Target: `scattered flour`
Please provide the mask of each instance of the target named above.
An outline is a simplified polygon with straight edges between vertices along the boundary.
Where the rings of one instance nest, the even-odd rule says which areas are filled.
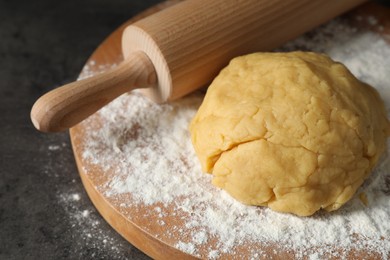
[[[84,210],[82,213],[83,218],[84,217],[88,217],[89,215],[89,211],[88,210]]]
[[[61,146],[57,145],[49,145],[48,147],[49,151],[56,151],[61,149]]]
[[[177,248],[181,250],[190,254],[193,254],[194,253],[196,249],[195,250],[195,245],[191,243],[185,243],[181,241],[180,241],[174,246]]]
[[[71,249],[73,252],[70,254],[77,259],[102,259],[107,259],[104,256],[108,254],[109,259],[124,259],[124,254],[129,253],[128,244],[126,243],[112,232],[107,232],[107,223],[101,220],[97,213],[91,213],[96,211],[95,210],[89,201],[83,200],[81,194],[77,193],[69,193],[63,192],[58,195],[58,201],[62,204],[68,219],[70,227],[69,232],[71,232],[74,239]],[[79,256],[75,253],[79,251]],[[147,259],[143,257],[139,259]]]
[[[80,199],[80,195],[76,193],[74,194],[72,194],[71,197],[73,201],[79,201]]]
[[[135,92],[120,97],[82,123],[86,130],[83,154],[83,160],[110,173],[109,181],[98,187],[110,199],[119,198],[125,194],[131,194],[132,201],[121,201],[120,208],[130,207],[134,205],[146,205],[154,207],[153,214],[157,217],[155,221],[165,228],[167,234],[183,233],[179,242],[171,246],[188,253],[203,258],[216,259],[228,254],[240,260],[244,257],[236,254],[238,248],[245,247],[249,254],[244,258],[251,259],[271,258],[283,251],[296,258],[316,259],[353,257],[353,251],[367,251],[368,257],[390,259],[390,146],[389,141],[387,151],[372,175],[356,194],[365,194],[367,204],[357,196],[338,211],[330,213],[320,212],[313,216],[305,218],[274,212],[267,208],[245,206],[234,200],[225,192],[210,185],[211,176],[202,173],[189,138],[188,126],[202,100],[202,93],[196,93],[171,104],[156,105]],[[278,51],[301,50],[309,50],[327,53],[334,59],[342,62],[359,78],[377,88],[385,102],[387,111],[390,116],[390,47],[382,38],[371,32],[356,29],[339,18],[285,45]],[[166,224],[163,219],[168,215],[176,216],[176,213],[183,216],[184,225],[179,227]],[[102,127],[90,126],[97,117],[105,122]],[[80,217],[88,217],[88,211],[83,211]],[[167,212],[168,207],[173,208],[174,212]],[[97,66],[93,61],[87,66]],[[373,17],[371,24],[378,23]],[[263,249],[269,245],[273,250]]]

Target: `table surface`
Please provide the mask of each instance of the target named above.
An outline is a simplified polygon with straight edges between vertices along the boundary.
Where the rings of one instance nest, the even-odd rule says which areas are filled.
[[[33,103],[40,95],[62,84],[75,80],[84,64],[95,48],[118,26],[139,12],[161,1],[155,0],[87,0],[53,1],[49,0],[29,1],[18,0],[12,1],[0,0],[0,122],[0,259],[149,259],[120,236],[103,220],[90,201],[81,183],[76,167],[67,132],[55,134],[42,134],[35,130],[30,121],[30,110]]]
[[[68,133],[43,134],[34,129],[30,120],[30,110],[35,100],[47,91],[76,79],[84,64],[97,46],[113,31],[121,24],[135,15],[161,1],[157,0],[78,0],[61,1],[41,0],[35,1],[11,0],[0,0],[0,162],[0,259],[150,259],[120,236],[103,220],[90,201],[82,185],[73,156]],[[389,0],[379,0],[390,4]]]

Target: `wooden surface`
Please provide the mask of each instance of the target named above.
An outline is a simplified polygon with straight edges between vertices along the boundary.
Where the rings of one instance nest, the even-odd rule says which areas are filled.
[[[141,206],[130,206],[124,209],[119,207],[117,202],[113,202],[102,191],[97,189],[101,184],[107,181],[102,173],[103,169],[97,167],[82,160],[82,156],[84,145],[86,132],[98,127],[103,123],[97,119],[88,126],[82,125],[78,125],[70,130],[71,139],[74,152],[81,178],[87,192],[95,206],[108,223],[119,233],[132,244],[150,256],[157,259],[194,259],[195,257],[189,255],[173,247],[178,241],[174,239],[168,238],[162,235],[174,225],[178,226],[183,225],[179,214],[175,217],[171,216],[164,221],[168,224],[162,227],[153,221],[153,218],[145,219],[141,217],[146,213],[154,210],[149,206],[145,205]],[[99,73],[103,69],[99,68],[108,64],[117,64],[121,62],[123,58],[121,54],[121,35],[125,27],[136,19],[162,9],[181,1],[167,1],[144,12],[119,28],[100,45],[93,54],[81,73],[82,77]],[[279,259],[285,259],[292,258],[291,252],[275,251],[273,247],[277,245],[268,244],[267,246],[260,245],[264,251],[269,252],[269,257],[273,256]],[[240,257],[244,260],[246,253],[245,245],[238,248]],[[359,252],[351,252],[350,257],[354,258],[358,256],[361,258],[365,256]],[[207,258],[207,250],[200,249],[198,253],[203,258]],[[369,6],[357,10],[356,13],[366,14],[364,12]],[[220,258],[227,258],[230,256],[221,254]],[[387,35],[387,29],[380,31]],[[88,66],[92,62],[94,66]]]

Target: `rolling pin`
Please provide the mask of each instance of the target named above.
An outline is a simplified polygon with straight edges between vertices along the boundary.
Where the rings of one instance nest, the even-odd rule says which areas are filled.
[[[315,27],[366,1],[364,0],[318,0],[272,0],[187,0],[143,19],[127,27],[122,34],[122,49],[124,61],[115,68],[93,77],[71,83],[48,92],[36,101],[31,112],[31,120],[36,128],[44,132],[55,132],[65,130],[77,124],[123,93],[139,88],[148,97],[157,102],[167,102],[181,97],[209,83],[228,62],[234,57],[258,51],[269,51]]]

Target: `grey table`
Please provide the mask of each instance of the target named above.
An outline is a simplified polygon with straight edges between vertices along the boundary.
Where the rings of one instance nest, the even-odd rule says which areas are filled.
[[[71,149],[68,133],[42,134],[35,130],[31,124],[29,115],[32,104],[40,95],[62,84],[75,80],[83,65],[92,52],[105,37],[122,23],[136,14],[160,1],[156,0],[105,0],[63,1],[41,0],[36,1],[20,0],[0,0],[0,183],[0,259],[147,259],[149,258],[133,247],[112,229],[100,216],[93,206],[84,190],[80,180]]]

